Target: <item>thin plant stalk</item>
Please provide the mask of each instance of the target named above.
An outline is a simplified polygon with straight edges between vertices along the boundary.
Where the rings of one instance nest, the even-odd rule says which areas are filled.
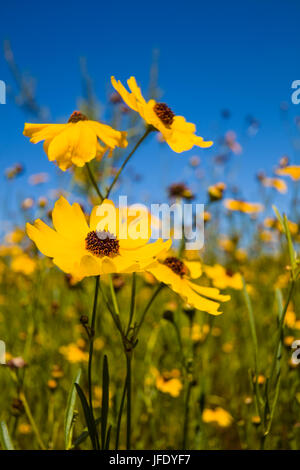
[[[118,450],[119,446],[119,442],[121,423],[122,417],[125,400],[127,387],[127,375],[126,377],[123,389],[121,401],[119,410],[117,424],[116,435],[115,450]]]
[[[32,429],[37,439],[39,445],[42,450],[46,450],[46,448],[45,444],[44,444],[39,431],[32,414],[24,392],[20,392],[20,399],[21,399],[24,406],[25,412],[32,427]]]
[[[94,420],[93,405],[92,381],[92,365],[94,345],[95,327],[97,308],[98,295],[100,279],[100,276],[96,276],[95,287],[93,307],[92,314],[90,329],[90,339],[89,337],[90,343],[89,351],[88,368],[88,384],[89,404],[90,408],[93,420]],[[97,447],[99,444],[97,441]]]
[[[126,383],[127,405],[127,424],[126,443],[126,448],[127,450],[131,450],[131,367],[132,357],[132,353],[131,351],[126,353],[126,364],[127,370]]]
[[[112,182],[108,188],[105,195],[105,199],[109,197],[111,191],[117,182],[118,180],[120,175],[131,158],[137,149],[140,145],[153,130],[152,127],[148,126],[145,132],[142,136],[138,141],[132,150],[126,158],[115,176]]]
[[[95,178],[92,170],[89,163],[87,161],[86,164],[87,172],[88,174],[92,184],[96,191],[99,197],[101,202],[103,202],[104,198],[102,194],[100,189],[99,188]]]

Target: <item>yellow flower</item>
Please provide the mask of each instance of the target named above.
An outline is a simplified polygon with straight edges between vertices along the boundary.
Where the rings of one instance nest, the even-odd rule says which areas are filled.
[[[69,343],[71,344],[64,346],[59,347],[59,351],[68,361],[72,363],[83,362],[87,362],[89,357],[88,353],[79,348],[76,343]]]
[[[153,243],[147,244],[151,233],[146,226],[138,239],[136,231],[140,223],[139,219],[130,218],[123,223],[119,212],[111,201],[105,200],[101,205],[93,208],[88,224],[79,204],[75,203],[71,206],[63,196],[56,203],[52,213],[54,229],[51,228],[38,218],[33,225],[27,223],[27,234],[35,243],[40,251],[45,255],[53,259],[54,263],[64,272],[74,275],[78,281],[84,277],[110,273],[128,273],[142,270],[155,261],[155,257],[169,249],[171,241],[164,242],[160,239]]]
[[[290,303],[287,310],[285,318],[285,323],[289,328],[294,329],[300,330],[300,320],[297,320],[296,314],[295,313],[294,308],[292,303]]]
[[[36,262],[26,254],[24,253],[14,257],[11,263],[11,267],[12,271],[17,272],[24,273],[22,274],[28,275],[32,274],[36,268]]]
[[[80,112],[76,111],[71,115],[67,124],[34,124],[26,123],[24,129],[23,134],[29,138],[32,143],[37,143],[44,140],[44,150],[48,157],[49,161],[56,161],[60,169],[64,171],[68,169],[72,164],[81,167],[96,157],[104,154],[108,149],[111,153],[116,146],[124,148],[128,145],[126,138],[127,133],[118,131],[105,124],[90,120]],[[99,140],[105,145],[100,145]]]
[[[262,182],[263,186],[268,187],[272,187],[281,193],[285,194],[287,191],[287,187],[286,182],[278,178],[270,178],[266,177],[262,179]]]
[[[264,221],[264,225],[265,227],[275,229],[283,233],[283,230],[280,223],[279,222],[276,218],[267,217]],[[298,231],[298,224],[289,220],[287,221],[289,229],[292,235],[296,235]]]
[[[300,179],[300,166],[285,166],[284,168],[280,168],[276,170],[276,174],[282,176],[289,176],[295,181]]]
[[[203,422],[208,423],[216,423],[218,426],[223,427],[228,427],[232,424],[233,420],[233,418],[229,412],[218,406],[215,410],[207,408],[203,410],[202,418]]]
[[[14,230],[14,231],[9,233],[5,235],[5,242],[11,244],[16,244],[20,243],[23,239],[25,235],[25,231],[19,227]]]
[[[225,183],[221,182],[217,183],[208,187],[208,194],[211,202],[220,200],[223,198],[223,194],[226,188],[226,187]]]
[[[25,435],[30,434],[32,431],[31,425],[26,423],[21,423],[20,425],[19,423],[18,429],[19,433]]]
[[[166,371],[160,374],[156,370],[156,388],[160,391],[168,394],[175,398],[179,396],[181,391],[183,387],[182,383],[179,378],[181,373],[177,370],[179,369],[175,369],[171,371]]]
[[[212,280],[214,286],[223,289],[229,287],[240,291],[243,287],[242,276],[238,273],[234,273],[230,270],[226,269],[222,266],[217,264],[213,266],[205,266],[204,271],[208,277]]]
[[[195,145],[204,148],[210,147],[213,143],[212,141],[205,142],[202,137],[196,135],[196,128],[194,124],[186,122],[185,117],[175,115],[169,107],[164,103],[158,103],[152,99],[147,102],[142,95],[140,88],[137,85],[135,78],[131,77],[127,82],[131,93],[127,91],[120,81],[116,81],[115,77],[111,77],[111,81],[113,86],[118,92],[129,107],[140,114],[147,124],[159,131],[172,150],[178,153],[189,150]]]
[[[198,285],[189,279],[197,279],[201,274],[201,264],[198,262],[182,261],[177,258],[172,256],[165,259],[163,263],[159,262],[156,263],[148,269],[159,281],[168,285],[172,290],[178,294],[190,305],[197,309],[214,315],[218,315],[222,313],[218,309],[220,305],[217,301],[227,301],[231,298],[228,296],[220,295],[218,289]]]
[[[263,205],[258,203],[248,203],[248,202],[231,199],[226,199],[224,202],[224,206],[229,210],[233,211],[237,211],[249,214],[260,212],[264,209]]]
[[[225,252],[230,253],[234,252],[236,245],[235,241],[232,240],[225,237],[222,237],[218,242],[219,245]]]
[[[208,334],[210,330],[210,326],[208,324],[200,325],[195,323],[192,327],[190,332],[190,327],[184,327],[182,330],[183,336],[188,337],[190,333],[193,342],[200,342],[204,341]]]

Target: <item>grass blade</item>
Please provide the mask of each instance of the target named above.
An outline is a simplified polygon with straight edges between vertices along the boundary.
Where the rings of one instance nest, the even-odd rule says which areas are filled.
[[[4,450],[15,450],[8,431],[6,424],[4,421],[1,421],[0,424],[0,439],[1,445]]]
[[[71,446],[72,436],[73,421],[75,402],[76,404],[76,392],[75,383],[79,384],[81,375],[81,370],[80,368],[77,372],[72,384],[69,394],[65,413],[64,428],[65,445],[65,449],[69,450]]]
[[[79,384],[75,383],[75,386],[80,399],[84,414],[89,434],[92,444],[94,450],[98,449],[98,443],[96,426],[91,413],[87,400]]]
[[[72,447],[73,449],[75,448],[85,441],[89,436],[89,432],[87,428],[86,427],[83,431],[75,440]],[[101,419],[101,418],[100,417],[95,420],[96,427],[99,423],[100,425]]]

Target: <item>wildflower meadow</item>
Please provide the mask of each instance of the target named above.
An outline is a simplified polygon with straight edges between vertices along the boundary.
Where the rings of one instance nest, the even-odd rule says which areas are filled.
[[[298,450],[300,446],[300,266],[299,159],[300,119],[293,101],[276,103],[283,137],[270,133],[263,119],[248,114],[243,123],[232,124],[230,104],[214,115],[211,127],[206,124],[208,109],[194,98],[187,80],[180,86],[181,98],[169,93],[167,81],[160,89],[160,74],[165,65],[156,55],[143,63],[144,73],[141,78],[135,70],[126,74],[120,58],[120,68],[104,69],[101,80],[91,79],[83,60],[81,70],[84,93],[73,108],[64,110],[64,117],[52,118],[40,104],[31,81],[20,66],[9,41],[4,42],[5,62],[18,87],[19,99],[13,101],[9,86],[6,105],[17,112],[21,127],[13,130],[14,141],[3,155],[0,250],[0,448],[4,450],[113,450]],[[262,138],[266,148],[278,138],[278,151],[271,160],[257,159],[255,171],[245,175],[240,167],[249,146],[254,160],[260,149]],[[59,101],[68,90],[63,84],[56,92]],[[107,94],[99,101],[93,83]],[[25,154],[15,153],[19,141]],[[291,84],[293,76],[287,86],[289,99],[292,93]],[[169,155],[169,166],[164,164],[164,153]],[[177,83],[176,73],[170,77],[170,83]]]

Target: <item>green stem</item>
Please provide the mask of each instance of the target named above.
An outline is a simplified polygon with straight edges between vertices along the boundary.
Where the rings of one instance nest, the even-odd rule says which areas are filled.
[[[130,312],[129,319],[125,335],[126,336],[128,335],[131,325],[135,310],[135,306],[136,290],[136,273],[134,272],[132,276],[132,286],[131,299]]]
[[[126,380],[127,402],[127,426],[126,445],[126,449],[129,450],[131,449],[131,367],[132,353],[131,351],[127,353],[126,352],[126,357],[127,375]]]
[[[134,147],[125,160],[115,176],[112,182],[108,188],[105,195],[105,199],[109,197],[111,191],[115,185],[118,180],[120,175],[130,159],[140,145],[153,130],[151,127],[148,127],[143,135],[138,141]]]
[[[281,314],[278,333],[275,350],[275,353],[273,359],[270,376],[269,384],[272,385],[272,382],[278,358],[278,352],[280,349],[280,345],[282,336],[282,332],[284,324],[285,317],[291,298],[295,284],[295,281],[293,280],[290,285],[290,286],[287,299],[283,310]]]
[[[86,162],[86,166],[88,174],[92,184],[94,187],[100,199],[101,203],[103,202],[104,198],[98,186],[95,178],[91,168],[88,162]]]
[[[20,392],[20,398],[24,406],[25,412],[32,427],[34,434],[35,434],[40,447],[42,450],[46,450],[46,446],[44,444],[39,431],[32,414],[29,405],[25,396],[24,392]]]
[[[186,395],[185,403],[184,420],[183,433],[183,437],[182,450],[185,450],[187,447],[188,427],[189,417],[189,406],[191,393],[192,387],[192,382],[190,381],[189,380]]]
[[[148,303],[145,308],[141,316],[140,322],[139,323],[135,329],[134,339],[135,338],[136,338],[145,319],[145,317],[147,313],[153,302],[157,296],[164,286],[164,285],[162,282],[154,292]]]
[[[115,450],[118,450],[119,444],[119,440],[121,424],[122,417],[125,400],[126,393],[127,387],[127,375],[126,377],[123,389],[121,401],[119,410],[117,424],[116,435],[116,439]]]
[[[94,342],[95,330],[95,326],[97,307],[98,295],[100,279],[100,276],[96,276],[95,288],[92,315],[90,329],[90,345],[89,349],[88,372],[88,384],[89,404],[93,420],[95,421],[94,417],[92,400],[93,396],[92,389],[92,364],[93,356]],[[99,445],[99,443],[96,444]]]
[[[119,316],[120,314],[120,312],[116,295],[115,290],[113,285],[112,276],[110,273],[109,278],[109,283],[112,300],[115,313],[115,314]]]

